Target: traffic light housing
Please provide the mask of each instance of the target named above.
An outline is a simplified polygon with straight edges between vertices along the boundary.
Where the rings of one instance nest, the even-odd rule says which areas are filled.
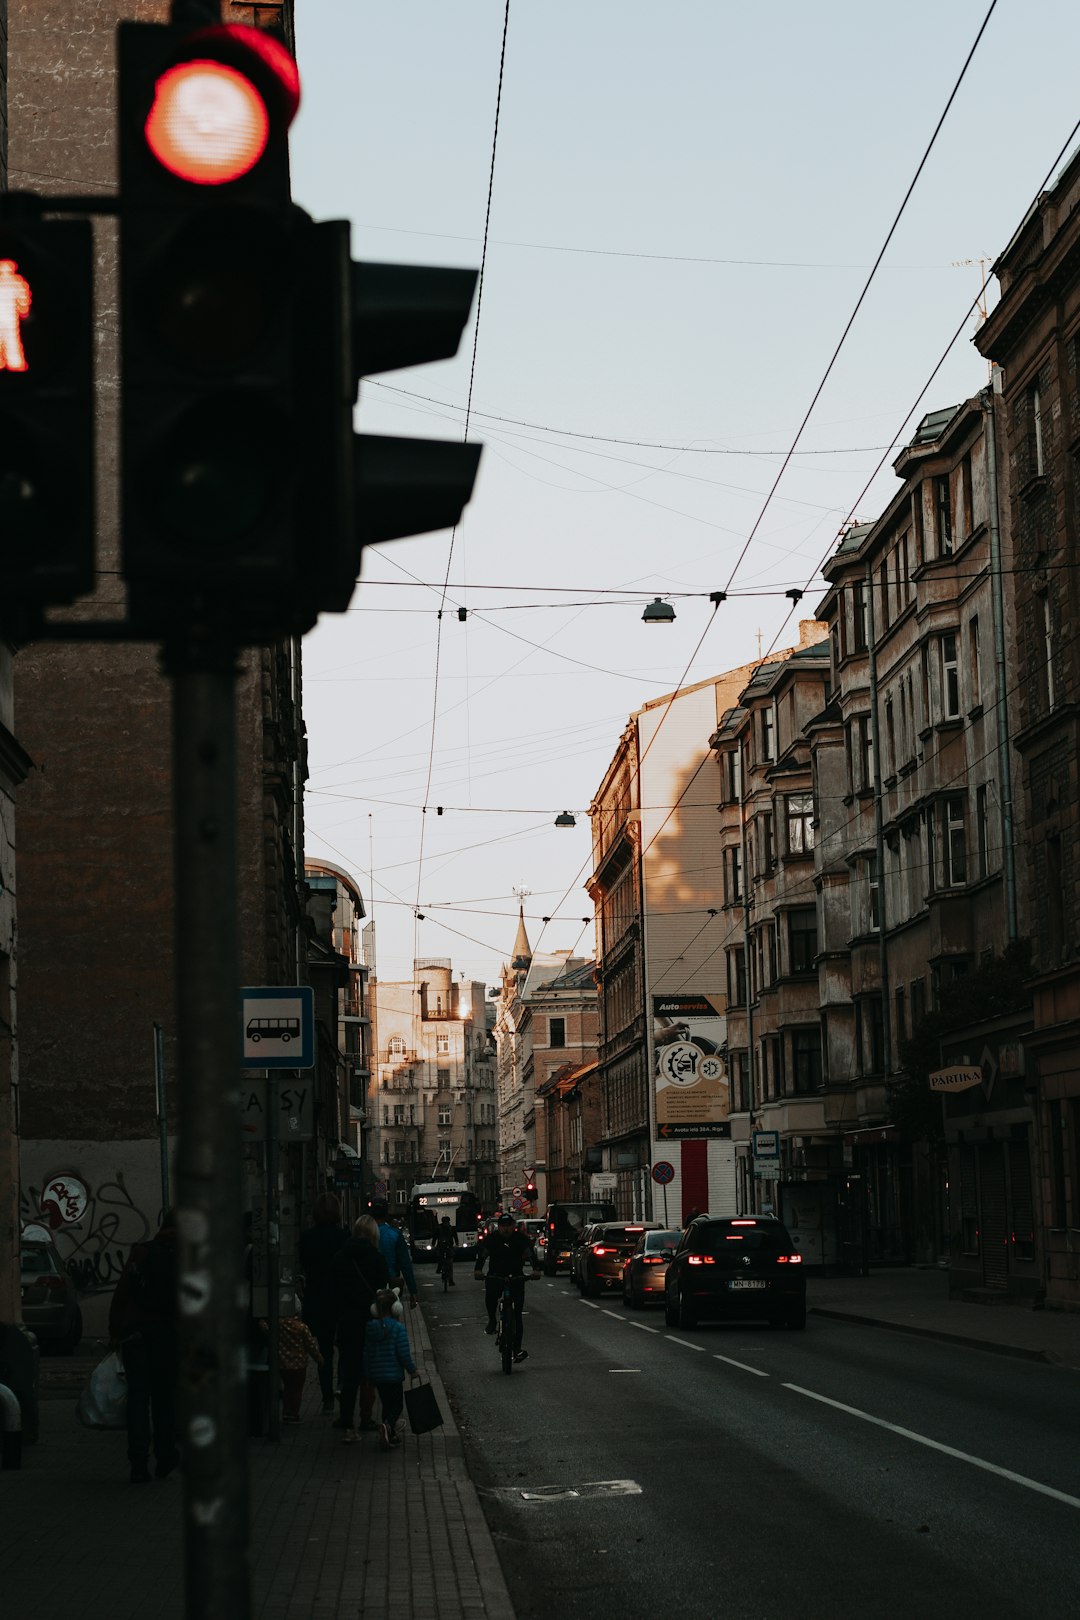
[[[309,546],[295,604],[298,615],[312,623],[315,611],[345,611],[353,594],[365,545],[455,526],[472,492],[482,447],[454,441],[414,439],[352,433],[352,411],[363,376],[449,358],[456,353],[471,307],[478,275],[474,270],[351,261],[348,222],[329,222],[311,227],[301,248],[306,295],[300,319],[307,399],[298,416],[310,440],[304,463],[320,468],[321,478],[309,480],[318,545]]]
[[[295,583],[299,480],[290,448],[296,429],[295,333],[301,284],[296,261],[308,223],[290,201],[287,130],[300,94],[295,64],[283,46],[257,28],[217,25],[192,32],[163,25],[126,23],[118,29],[120,126],[122,340],[122,559],[132,625],[164,638],[200,628],[238,641],[270,639]]]
[[[88,221],[44,220],[34,214],[46,199],[5,198],[0,216],[0,631],[14,640],[30,639],[41,624],[45,607],[69,605],[94,587],[95,526],[92,231]]]

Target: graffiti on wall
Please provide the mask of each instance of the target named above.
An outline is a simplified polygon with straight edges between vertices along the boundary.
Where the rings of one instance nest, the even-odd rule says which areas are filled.
[[[61,1171],[46,1178],[38,1188],[24,1186],[22,1193],[22,1221],[47,1225],[61,1260],[81,1294],[106,1293],[114,1288],[133,1246],[152,1237],[154,1229],[127,1189],[123,1172],[117,1170],[111,1180],[100,1183],[94,1192],[85,1177],[73,1171]]]

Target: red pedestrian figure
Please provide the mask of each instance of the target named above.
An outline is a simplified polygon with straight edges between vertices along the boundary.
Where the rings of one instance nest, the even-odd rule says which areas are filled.
[[[30,312],[32,297],[29,283],[18,271],[17,262],[4,258],[0,263],[0,370],[23,372],[28,369],[21,337],[21,322]]]

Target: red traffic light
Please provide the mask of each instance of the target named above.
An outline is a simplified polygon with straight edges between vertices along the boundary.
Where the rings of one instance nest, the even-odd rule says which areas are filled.
[[[299,105],[299,78],[295,62],[283,45],[261,30],[237,25],[226,25],[198,31],[184,39],[181,56],[159,74],[143,131],[150,151],[166,170],[191,184],[215,186],[239,180],[257,166],[267,147],[272,119],[287,128]]]

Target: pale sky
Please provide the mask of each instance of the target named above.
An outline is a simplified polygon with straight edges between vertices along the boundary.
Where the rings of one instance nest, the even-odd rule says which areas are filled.
[[[848,514],[872,520],[896,488],[891,464],[862,492],[894,435],[906,441],[924,412],[961,401],[987,383],[971,317],[930,382],[994,258],[1012,237],[1078,119],[1076,0],[998,0],[902,218],[775,495],[765,504],[991,5],[989,0],[913,0],[903,8],[859,0],[753,6],[717,0],[510,0],[482,298],[456,360],[365,381],[355,425],[366,432],[462,438],[475,348],[469,438],[486,445],[475,493],[451,548],[448,532],[368,550],[350,612],[325,618],[305,642],[305,704],[311,768],[306,814],[308,852],[346,865],[377,919],[381,978],[407,977],[413,956],[451,957],[456,971],[494,984],[513,943],[520,888],[533,947],[591,952],[588,808],[630,713],[656,695],[754,659],[759,647],[791,645],[822,592],[818,572]],[[295,0],[303,102],[293,135],[294,197],[317,218],[351,218],[354,258],[480,267],[491,165],[506,0]],[[671,592],[675,624],[643,625],[644,603]],[[790,586],[808,593],[788,623]],[[566,808],[578,818],[573,831],[552,825]],[[447,614],[436,617],[450,558]],[[713,617],[709,591],[732,593]]]

